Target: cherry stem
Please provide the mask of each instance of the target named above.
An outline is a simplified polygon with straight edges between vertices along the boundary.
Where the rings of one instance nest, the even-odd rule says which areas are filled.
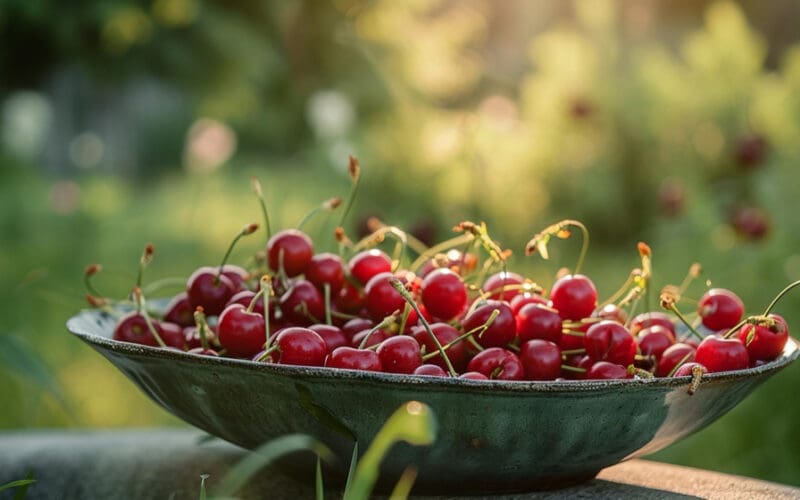
[[[353,247],[353,251],[356,252],[365,248],[370,248],[382,243],[387,235],[393,237],[396,241],[396,243],[392,258],[393,262],[393,268],[396,268],[403,256],[405,249],[408,245],[407,233],[393,226],[385,226],[378,229],[361,240]]]
[[[371,336],[377,331],[383,328],[390,326],[394,320],[393,316],[387,316],[378,324],[373,327],[364,337],[359,345],[359,349],[363,349],[367,348],[366,344]]]
[[[91,281],[92,276],[98,273],[102,270],[102,266],[98,264],[90,264],[86,269],[83,276],[85,288],[90,295],[97,297],[103,297],[104,295],[99,292],[93,285]],[[183,282],[185,285],[185,280]]]
[[[338,207],[341,203],[341,198],[331,198],[313,209],[302,218],[296,227],[299,231],[306,223],[316,215],[322,211],[331,211]]]
[[[668,378],[672,377],[677,370],[684,364],[688,361],[688,360],[694,353],[694,351],[691,351],[685,355],[670,371],[667,375],[667,379]]]
[[[218,269],[216,276],[216,282],[218,282],[221,275],[224,267],[237,242],[244,236],[250,235],[258,229],[258,224],[252,223],[245,226],[235,237],[232,241],[227,250]]]
[[[409,270],[416,272],[425,263],[436,255],[466,243],[474,241],[475,237],[471,234],[465,233],[447,240],[427,249],[425,252],[421,253],[417,259],[409,266]]]
[[[140,258],[138,274],[137,273],[136,287],[141,290],[144,271],[148,264],[152,261],[154,250],[153,244],[147,244]]]
[[[428,334],[435,344],[445,363],[451,376],[455,378],[458,376],[449,358],[443,348],[439,340],[434,334],[428,322],[402,282],[396,278],[392,278],[390,282],[392,285],[404,299],[416,312],[420,321]]]
[[[338,226],[343,226],[344,222],[352,207],[356,198],[360,182],[361,175],[360,174],[360,166],[358,160],[354,157],[350,155],[348,168],[351,181],[351,188],[346,205],[339,223]]]
[[[562,364],[560,369],[577,373],[586,373],[588,369],[573,366],[564,364]]]
[[[326,282],[323,286],[324,297],[325,313],[325,320],[327,325],[332,325],[331,306],[331,293],[330,284]]]
[[[257,303],[262,297],[264,293],[264,289],[260,288],[259,290],[253,297],[249,303],[246,309],[247,314],[248,313],[252,313]]]
[[[678,309],[674,303],[670,303],[666,305],[665,309],[669,310],[675,314],[679,319],[688,329],[690,333],[702,341],[704,338],[693,326]]]
[[[566,355],[566,356],[578,354],[583,354],[587,353],[585,348],[578,348],[576,349],[566,350],[562,350],[562,355]]]
[[[632,364],[627,367],[627,371],[629,375],[636,376],[643,379],[649,379],[654,377],[652,373],[644,369],[638,368]]]
[[[276,344],[266,349],[256,360],[257,362],[261,362],[266,360],[271,354],[279,350],[280,346]]]
[[[704,372],[702,366],[697,365],[692,367],[692,381],[686,392],[691,396],[696,392],[700,385]]]
[[[270,334],[270,297],[272,290],[271,280],[269,276],[265,275],[260,278],[260,286],[263,293],[262,297],[264,309],[265,331],[265,347],[269,347],[271,341]]]
[[[597,309],[601,309],[607,305],[615,302],[621,298],[633,281],[634,277],[634,270],[628,276],[625,281],[619,289],[612,294],[609,298],[598,305]]]
[[[133,292],[135,300],[137,304],[137,312],[141,313],[149,330],[161,348],[166,348],[167,346],[157,331],[147,310],[144,296],[140,288],[136,287]]]
[[[590,239],[588,230],[584,224],[578,221],[573,220],[569,220],[568,223],[575,226],[579,227],[582,233],[583,238],[582,245],[578,260],[575,269],[574,274],[579,274],[585,259],[586,255],[588,251],[589,243]]]
[[[404,245],[406,245],[419,255],[425,253],[428,249],[427,245],[412,235],[395,226],[389,226],[373,216],[369,222],[376,226],[377,226],[376,232],[379,230],[387,230],[398,236],[402,235]]]
[[[767,307],[762,315],[765,316],[769,315],[772,309],[789,291],[798,286],[800,286],[800,279],[790,284],[783,289],[772,301]]]
[[[271,230],[270,221],[266,205],[260,183],[257,178],[253,177],[251,181],[253,189],[258,199],[262,213],[263,218],[265,226],[266,234],[266,238],[268,242],[271,235]]]
[[[585,333],[583,332],[570,329],[567,328],[562,330],[562,334],[572,336],[579,337],[584,337]]]
[[[398,330],[401,334],[405,331],[406,324],[410,315],[411,309],[410,305],[406,301],[403,311],[401,315],[401,319],[400,324]]]
[[[476,334],[480,335],[484,331],[489,328],[499,314],[499,310],[494,309],[485,323],[472,329],[461,335],[441,347],[445,351],[454,345],[471,338]],[[439,355],[439,352],[426,353],[422,358],[425,361]]]
[[[208,338],[208,326],[204,312],[203,306],[198,306],[193,314],[193,315],[200,339],[203,350],[207,350],[210,348]]]

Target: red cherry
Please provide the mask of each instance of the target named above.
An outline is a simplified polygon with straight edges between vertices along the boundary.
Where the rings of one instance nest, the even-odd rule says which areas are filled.
[[[163,319],[164,321],[174,323],[184,327],[186,327],[194,325],[194,319],[193,315],[194,311],[189,302],[186,292],[182,292],[178,294],[167,304]]]
[[[392,262],[388,255],[379,249],[371,249],[360,252],[351,258],[348,263],[349,272],[360,284],[365,285],[370,279],[378,274],[383,273],[390,272],[392,267]]]
[[[277,363],[287,365],[318,366],[323,366],[327,350],[324,340],[315,332],[306,328],[298,327],[289,327],[280,331],[275,339],[275,343],[278,347],[278,351]]]
[[[476,329],[486,323],[493,311],[497,310],[498,314],[490,326],[481,333],[477,333],[474,337],[477,342],[483,347],[503,347],[513,340],[516,335],[516,321],[509,305],[505,302],[494,300],[487,300],[474,309],[462,322],[463,328],[465,332]]]
[[[687,362],[682,365],[677,369],[673,375],[673,377],[693,376],[693,369],[696,365],[701,368],[702,373],[707,373],[708,369],[703,365],[699,363],[695,362]]]
[[[423,364],[416,368],[413,373],[415,375],[431,376],[440,377],[448,377],[448,373],[441,367],[437,365],[431,364]]]
[[[325,306],[323,297],[314,285],[305,280],[297,280],[290,287],[279,299],[280,308],[284,318],[288,321],[296,325],[308,325],[325,319]]]
[[[313,256],[308,265],[305,271],[305,275],[306,279],[316,286],[319,291],[324,292],[324,285],[329,284],[331,296],[335,298],[344,285],[345,279],[344,263],[338,255],[330,253],[321,253]]]
[[[288,277],[293,277],[304,273],[312,258],[313,254],[313,245],[311,239],[304,233],[295,229],[287,229],[274,234],[269,240],[267,244],[267,253],[269,266],[271,270],[278,272],[282,259],[283,269]]]
[[[160,328],[159,332],[162,339],[167,346],[181,350],[186,350],[186,341],[183,330],[183,327],[175,323],[165,321],[161,321],[159,324]]]
[[[633,335],[637,335],[642,329],[655,325],[659,325],[670,330],[674,335],[675,331],[675,326],[670,315],[666,313],[658,311],[652,311],[639,314],[632,319],[630,326],[630,330]]]
[[[340,328],[332,325],[320,324],[317,324],[307,327],[321,336],[325,342],[327,349],[329,355],[338,347],[351,345],[347,337]]]
[[[359,348],[368,334],[369,336],[366,343],[363,347],[367,347],[376,346],[393,335],[391,333],[383,329],[379,329],[370,334],[371,328],[363,330],[352,337],[350,344],[353,347]]]
[[[536,303],[537,304],[528,304],[521,308],[516,317],[516,325],[517,335],[522,343],[534,339],[541,339],[550,341],[557,344],[561,342],[562,336],[562,321],[561,317],[557,311],[544,305]]]
[[[562,361],[561,350],[555,343],[545,340],[536,339],[525,342],[521,347],[519,357],[522,363],[526,380],[554,380],[561,375],[561,365]]]
[[[263,349],[266,341],[265,322],[263,315],[253,312],[248,312],[242,304],[233,304],[225,309],[220,316],[217,327],[217,334],[220,344],[230,356],[237,357],[250,358]]]
[[[232,283],[236,292],[247,288],[247,281],[250,277],[246,270],[239,266],[228,264],[222,266],[222,275],[226,276]]]
[[[367,283],[364,290],[365,296],[365,305],[371,319],[377,321],[381,321],[386,317],[398,311],[402,311],[406,303],[404,299],[391,283],[391,279],[395,276],[389,272],[383,272],[373,276]]]
[[[548,301],[539,295],[528,293],[524,293],[516,296],[511,300],[509,304],[511,308],[514,315],[517,316],[522,308],[523,307],[528,304],[537,304],[548,305]]]
[[[361,310],[364,304],[364,295],[357,287],[348,281],[345,281],[334,301],[334,304],[338,310],[347,314],[354,314]]]
[[[128,342],[157,347],[159,346],[158,342],[149,329],[144,315],[139,312],[133,311],[123,315],[117,322],[113,334],[113,339],[121,341]],[[160,336],[162,333],[159,322],[151,320],[154,328]]]
[[[709,372],[717,372],[738,370],[747,368],[750,362],[748,352],[745,346],[739,339],[733,338],[727,339],[715,336],[709,336],[704,339],[698,347],[695,356],[695,361],[705,366]]]
[[[471,372],[466,372],[457,377],[461,379],[472,380],[488,380],[489,378],[485,375],[479,372],[473,371],[469,371]]]
[[[669,330],[663,326],[655,324],[640,331],[636,340],[642,355],[660,358],[665,350],[669,347],[674,344],[676,340],[674,334]]]
[[[626,366],[633,364],[636,353],[636,344],[634,338],[625,327],[613,321],[604,320],[592,325],[587,331],[583,340],[588,355],[595,361],[607,361],[611,363]]]
[[[325,367],[368,371],[379,372],[383,371],[380,359],[378,355],[375,351],[368,349],[359,349],[346,346],[342,346],[333,350],[327,358],[325,362]]]
[[[587,355],[575,354],[567,357],[562,366],[562,371],[561,376],[567,379],[586,379],[586,372],[595,362]],[[571,370],[564,368],[564,366],[577,368],[580,370],[578,371]]]
[[[239,304],[247,308],[249,306],[256,294],[255,292],[248,290],[242,290],[231,297],[225,307],[235,304]],[[264,301],[259,299],[254,303],[253,311],[263,316],[264,312]],[[271,319],[275,319],[274,306],[274,301],[270,301],[271,311]]]
[[[369,319],[357,317],[349,320],[342,326],[342,330],[345,335],[348,339],[352,339],[354,335],[364,330],[368,330],[374,327],[375,323]]]
[[[467,293],[466,288],[460,277],[449,269],[442,268],[429,273],[422,282],[421,293],[421,299],[427,310],[432,316],[443,321],[448,321],[460,315],[465,309],[467,305]]]
[[[738,164],[742,169],[747,170],[755,168],[759,166],[763,163],[768,151],[768,145],[766,140],[761,134],[753,133],[738,138],[735,147],[734,156]]]
[[[467,367],[467,372],[478,372],[484,374],[488,379],[507,380],[524,380],[524,369],[521,361],[514,353],[505,349],[498,347],[491,347],[480,352],[474,357],[470,361]]]
[[[425,350],[425,354],[434,353],[438,353],[425,361],[447,370],[447,365],[439,353],[436,344],[423,326],[417,326],[412,329],[411,334]],[[456,371],[461,371],[465,368],[468,361],[467,343],[462,341],[452,345],[445,351],[448,358],[454,367]],[[446,345],[456,340],[460,335],[457,329],[448,324],[439,322],[430,324],[431,330],[442,346]]]
[[[625,366],[604,361],[597,361],[588,370],[586,374],[586,379],[621,379],[632,378]]]
[[[495,300],[502,300],[509,301],[521,293],[519,289],[513,287],[524,284],[524,278],[519,274],[511,272],[501,271],[490,276],[485,280],[482,289],[490,294],[488,298]],[[512,289],[504,289],[509,286]]]
[[[695,348],[685,343],[676,343],[669,347],[663,352],[658,364],[655,375],[659,377],[666,377],[680,363],[685,363],[695,361]]]
[[[789,337],[789,328],[784,318],[775,314],[771,314],[767,316],[776,322],[775,326],[771,327],[759,325],[745,325],[739,330],[738,335],[739,340],[746,346],[750,359],[751,363],[758,361],[770,361],[781,355]],[[754,332],[751,340],[748,345],[747,338],[752,334],[749,332]]]
[[[377,347],[377,353],[380,359],[385,372],[392,373],[396,373],[411,374],[418,367],[422,364],[422,360],[419,343],[412,337],[404,335],[398,335],[385,340]]]
[[[698,304],[698,313],[702,320],[703,325],[711,330],[718,331],[731,328],[737,324],[742,318],[744,311],[744,305],[740,298],[734,293],[729,290],[725,289],[714,288],[707,291],[701,298]]]
[[[198,268],[189,278],[187,285],[187,294],[192,313],[198,306],[202,306],[207,315],[219,315],[225,307],[228,301],[236,292],[236,287],[232,281],[225,275],[218,275],[218,269],[206,266]]]
[[[562,318],[576,321],[590,316],[596,307],[597,299],[597,292],[593,283],[587,276],[579,275],[566,275],[556,281],[552,288],[550,296],[554,308],[558,310]]]

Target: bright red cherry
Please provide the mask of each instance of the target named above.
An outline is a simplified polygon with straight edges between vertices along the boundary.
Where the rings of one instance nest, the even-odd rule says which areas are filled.
[[[789,337],[789,330],[788,325],[782,316],[771,314],[768,316],[775,321],[775,326],[771,327],[759,325],[745,325],[739,330],[738,335],[739,340],[746,346],[750,359],[751,364],[757,361],[770,361],[781,355]],[[753,337],[748,345],[747,339],[753,331]]]
[[[427,310],[432,316],[442,321],[448,321],[460,315],[465,309],[467,305],[467,290],[459,275],[448,269],[442,268],[429,273],[422,282],[421,293],[421,299]]]
[[[189,277],[187,285],[187,297],[193,313],[198,306],[202,306],[207,315],[219,315],[225,307],[229,299],[236,293],[237,289],[233,282],[225,275],[218,275],[218,268],[205,266],[199,268]]]
[[[186,327],[194,325],[194,319],[193,315],[194,311],[189,302],[186,292],[182,292],[178,294],[167,304],[163,319],[164,321],[174,323],[184,327]]]
[[[597,292],[593,283],[588,277],[579,274],[577,275],[567,275],[562,277],[556,281],[551,290],[550,297],[554,308],[558,310],[562,318],[576,321],[590,316],[596,307],[597,303]]]
[[[747,368],[750,363],[748,351],[742,342],[736,338],[727,339],[715,336],[708,336],[699,345],[695,354],[695,361],[705,366],[709,372],[717,372],[738,370]]]
[[[322,321],[325,317],[325,306],[323,297],[314,285],[305,280],[297,280],[290,287],[279,299],[280,308],[285,320],[296,325],[308,325]]]
[[[159,346],[158,342],[149,329],[144,315],[139,312],[133,311],[123,315],[117,322],[113,334],[113,339],[121,341],[128,342],[157,347]],[[155,320],[150,320],[154,328],[160,336],[162,333],[159,322]]]
[[[318,288],[323,293],[325,284],[329,285],[332,298],[336,297],[344,285],[345,279],[344,263],[338,255],[330,253],[321,253],[313,256],[308,265],[305,271],[305,278]]]
[[[517,335],[522,343],[529,340],[536,339],[548,340],[557,344],[561,342],[562,336],[562,318],[556,310],[541,304],[535,303],[523,306],[516,316],[516,325]]]
[[[478,306],[463,320],[462,325],[465,332],[476,329],[486,323],[493,311],[497,310],[498,314],[490,326],[485,330],[474,335],[475,340],[483,347],[503,347],[513,340],[516,335],[516,321],[509,305],[505,302],[494,300],[488,300]]]
[[[263,349],[266,341],[265,321],[263,315],[253,312],[248,312],[242,304],[233,304],[225,309],[220,316],[217,327],[217,335],[221,346],[226,349],[228,355],[235,357],[250,358]]]
[[[334,300],[334,304],[339,311],[348,314],[354,314],[360,311],[364,304],[364,296],[360,289],[348,281],[345,281],[342,287]]]
[[[267,244],[267,253],[269,266],[271,270],[278,272],[282,261],[284,271],[288,277],[293,277],[304,273],[313,256],[313,245],[311,239],[304,233],[295,229],[287,229],[274,234],[269,240]]]
[[[516,273],[512,272],[501,271],[490,276],[484,282],[482,289],[490,294],[488,299],[510,301],[515,297],[521,293],[518,286],[523,284],[525,280],[522,276]]]
[[[436,344],[426,329],[421,325],[413,328],[411,334],[425,350],[425,354],[438,353],[425,361],[447,370],[445,361],[438,352]],[[449,346],[445,352],[456,371],[461,371],[465,368],[468,361],[467,345],[465,341],[461,341]],[[449,324],[439,322],[430,324],[431,331],[442,346],[444,346],[456,340],[460,335],[459,331]]]
[[[235,304],[239,304],[247,308],[253,300],[256,295],[256,293],[250,290],[242,290],[231,297],[225,307]],[[260,299],[255,302],[252,311],[262,315],[264,314],[264,301]],[[275,319],[274,306],[274,301],[270,301],[271,309],[271,319]]]
[[[275,343],[278,347],[277,363],[287,365],[318,366],[323,366],[326,356],[327,350],[324,340],[315,332],[306,328],[298,327],[289,327],[280,331],[275,339]]]
[[[554,380],[561,375],[561,367],[562,361],[561,350],[557,344],[546,340],[534,339],[523,343],[521,347],[519,357],[522,363],[526,380]]]
[[[373,277],[378,274],[383,273],[390,272],[392,267],[392,262],[388,255],[379,249],[370,249],[358,253],[349,260],[348,265],[350,275],[357,280],[360,284],[365,285]]]
[[[625,366],[604,361],[597,361],[588,369],[585,379],[621,379],[632,378]]]
[[[715,288],[707,291],[701,298],[698,304],[698,313],[702,320],[703,325],[712,330],[717,331],[731,328],[737,324],[741,319],[744,313],[744,305],[740,298],[734,293],[726,289]]]
[[[653,311],[649,312],[641,313],[634,317],[630,325],[630,330],[633,335],[637,335],[642,329],[655,325],[659,325],[670,330],[674,335],[675,331],[675,326],[670,315],[660,311]]]
[[[505,380],[524,380],[524,369],[522,363],[515,353],[502,348],[496,347],[491,347],[480,352],[468,363],[467,372],[477,372],[481,373],[490,379]]]
[[[646,356],[653,356],[659,359],[665,350],[669,347],[674,344],[676,340],[674,334],[669,330],[663,326],[656,324],[652,326],[642,329],[636,339],[641,353]]]
[[[522,308],[523,307],[528,304],[537,304],[548,305],[548,301],[541,296],[536,294],[527,293],[523,293],[514,297],[509,303],[515,316],[517,316]]]
[[[400,294],[393,286],[391,281],[394,276],[391,272],[383,272],[373,276],[367,283],[364,290],[365,296],[365,305],[371,319],[377,321],[381,321],[386,317],[398,311],[402,312],[405,306],[406,302]]]
[[[437,365],[431,364],[423,364],[416,368],[413,373],[415,375],[431,376],[440,377],[448,377],[448,373],[441,367]]]
[[[325,364],[326,367],[367,371],[379,372],[383,371],[380,359],[378,355],[375,351],[368,349],[360,349],[347,346],[342,346],[333,350],[327,358]]]
[[[391,333],[383,329],[376,330],[370,334],[373,329],[369,328],[361,331],[353,336],[350,341],[350,345],[353,347],[359,348],[364,341],[365,338],[367,338],[366,342],[363,347],[364,348],[375,346],[392,336]]]
[[[633,364],[636,353],[636,344],[634,338],[625,327],[613,321],[603,320],[592,325],[587,331],[583,340],[588,355],[595,361],[604,361],[625,366]]]
[[[666,377],[674,368],[680,364],[691,362],[695,360],[695,348],[688,344],[679,342],[669,347],[663,352],[658,364],[655,375],[659,377]]]
[[[340,328],[332,325],[320,324],[315,324],[308,327],[310,330],[314,331],[322,337],[326,344],[328,354],[330,354],[338,347],[351,345],[347,337]]]
[[[377,347],[377,353],[380,359],[385,372],[394,373],[410,374],[422,364],[422,360],[419,343],[412,337],[404,335],[398,335],[385,340]]]

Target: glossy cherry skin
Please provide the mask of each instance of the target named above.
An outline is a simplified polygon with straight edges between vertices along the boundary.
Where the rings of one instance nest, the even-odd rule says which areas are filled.
[[[235,304],[239,304],[247,308],[249,306],[256,294],[255,292],[248,290],[242,290],[231,297],[225,307]],[[264,314],[264,302],[261,298],[256,301],[252,311],[262,315]],[[274,306],[275,301],[270,300],[271,308],[271,319],[275,319]]]
[[[395,373],[410,374],[422,364],[422,360],[419,343],[412,337],[404,335],[398,335],[385,340],[377,347],[377,353],[381,361],[384,371],[390,373]]]
[[[658,325],[668,329],[674,334],[675,332],[675,326],[670,315],[660,311],[653,311],[651,312],[640,313],[631,320],[630,330],[633,335],[637,335],[642,329],[655,325]]]
[[[324,299],[317,288],[307,280],[297,280],[290,287],[279,299],[279,304],[284,319],[289,322],[296,325],[308,325],[322,321],[325,317],[325,308]]]
[[[181,292],[171,299],[166,308],[163,319],[164,321],[174,323],[184,327],[191,326],[195,324],[193,315],[194,311],[189,302],[186,292]]]
[[[342,330],[348,339],[352,339],[354,335],[364,330],[369,330],[375,326],[375,322],[372,321],[366,318],[357,317],[349,320],[342,326]]]
[[[431,376],[440,377],[448,377],[448,373],[444,369],[437,365],[431,364],[423,364],[416,368],[413,373],[415,375]]]
[[[698,313],[702,320],[703,325],[711,330],[718,331],[731,328],[737,324],[741,319],[744,313],[744,307],[743,303],[739,297],[731,291],[724,289],[715,288],[707,291],[701,298],[698,304]]]
[[[117,322],[113,332],[113,339],[121,341],[134,343],[156,347],[160,346],[149,329],[144,315],[133,310],[121,317]],[[155,320],[150,320],[159,336],[162,334],[159,322]]]
[[[378,372],[384,371],[379,357],[377,353],[370,349],[359,349],[347,346],[341,346],[333,350],[326,359],[325,363],[325,367],[367,371]]]
[[[566,275],[556,281],[551,290],[550,297],[554,308],[558,310],[562,318],[576,321],[590,316],[595,309],[597,304],[597,291],[592,281],[587,277],[583,275]]]
[[[344,346],[349,346],[350,344],[349,340],[342,330],[336,326],[323,324],[316,324],[308,327],[310,330],[314,331],[322,337],[326,344],[328,354],[331,354],[336,348]]]
[[[659,359],[665,350],[669,347],[674,344],[676,340],[674,334],[669,330],[663,326],[656,324],[652,326],[642,329],[636,339],[641,353],[646,356],[654,356]]]
[[[528,304],[521,308],[519,312],[516,316],[516,325],[517,335],[521,343],[534,339],[541,339],[550,341],[557,344],[561,342],[562,336],[562,319],[557,310],[553,309],[541,304]]]
[[[371,319],[375,321],[381,321],[387,316],[404,309],[406,302],[397,290],[392,286],[391,281],[395,276],[389,272],[382,272],[372,277],[367,283],[364,290],[365,296],[365,305]]]
[[[183,330],[184,341],[187,349],[191,350],[197,348],[202,347],[202,341],[200,337],[198,328],[195,325],[190,327],[185,327]],[[207,334],[207,341],[209,345],[213,346],[218,344],[216,336],[216,325],[209,327]]]
[[[665,350],[659,360],[655,375],[659,377],[665,377],[680,363],[687,363],[695,360],[695,348],[685,343],[676,343]]]
[[[247,312],[246,308],[240,304],[233,304],[225,309],[220,316],[217,327],[217,334],[220,345],[225,348],[228,355],[235,357],[250,358],[263,349],[266,341],[265,321],[263,315],[253,312]]]
[[[289,327],[280,331],[275,339],[275,343],[279,346],[278,350],[277,363],[287,365],[316,366],[323,366],[327,352],[327,348],[323,339],[315,332],[306,328],[298,327]]]
[[[421,301],[432,316],[442,321],[450,321],[463,313],[467,305],[467,290],[459,275],[449,269],[444,268],[433,271],[424,278],[421,288]]]
[[[522,292],[515,286],[524,284],[524,278],[519,274],[512,272],[507,272],[501,271],[490,276],[486,279],[482,287],[483,290],[490,293],[488,298],[494,300],[501,300],[510,301]],[[512,289],[505,289],[509,287]]]
[[[392,264],[391,260],[387,254],[378,249],[371,249],[360,252],[352,257],[348,263],[348,267],[350,275],[361,284],[364,285],[374,276],[381,273],[391,272]]]
[[[607,361],[614,364],[619,364],[626,367],[634,362],[636,351],[636,343],[633,337],[625,327],[613,321],[603,320],[592,325],[587,331],[583,340],[588,355],[595,361]]]
[[[363,346],[364,348],[378,345],[393,335],[391,333],[383,329],[379,329],[370,334],[371,329],[366,329],[354,335],[350,341],[350,345],[353,347],[360,348],[365,338],[369,335],[367,341]]]
[[[587,355],[576,354],[567,357],[563,364],[565,365],[584,370],[583,372],[579,371],[567,370],[562,367],[562,371],[561,376],[566,379],[571,379],[580,380],[586,378],[586,372],[595,362]]]
[[[703,365],[699,363],[695,362],[687,362],[682,365],[677,369],[673,375],[673,377],[693,376],[693,369],[696,365],[701,368],[702,373],[707,373],[708,369]]]
[[[247,289],[247,281],[249,278],[249,273],[243,268],[239,266],[230,264],[224,264],[222,271],[222,275],[226,276],[230,280],[234,287],[235,292]]]
[[[364,295],[360,289],[348,281],[345,281],[342,287],[339,291],[334,300],[334,304],[339,311],[348,314],[354,314],[359,312],[362,308],[364,304]]]
[[[160,329],[159,332],[166,346],[181,350],[185,350],[187,349],[185,336],[183,327],[175,323],[164,321],[159,322]]]
[[[517,355],[510,351],[499,347],[491,347],[480,352],[469,361],[467,368],[467,372],[477,372],[481,373],[490,379],[505,380],[523,380],[525,373],[522,363]]]
[[[308,265],[305,271],[305,278],[318,288],[323,293],[325,284],[329,284],[331,297],[335,298],[344,285],[345,277],[344,263],[338,255],[331,253],[321,253],[313,256]]]
[[[528,293],[523,293],[514,297],[509,303],[510,306],[514,315],[517,316],[519,312],[525,305],[532,304],[541,304],[546,306],[548,305],[548,301],[539,295]]]
[[[704,339],[697,348],[695,355],[695,361],[705,366],[712,373],[717,372],[739,370],[748,368],[750,361],[748,351],[742,342],[737,338],[726,339],[715,336],[709,336]]]
[[[474,335],[475,340],[483,347],[503,347],[513,340],[516,335],[516,321],[509,305],[505,302],[494,300],[487,300],[476,308],[466,316],[462,323],[465,332],[476,329],[486,323],[486,322],[494,310],[498,310],[498,315],[487,329],[481,333],[479,332]]]
[[[554,380],[561,375],[561,367],[562,361],[561,350],[557,344],[546,340],[534,339],[523,343],[520,349],[519,357],[523,366],[526,380]]]
[[[206,266],[198,268],[189,278],[187,285],[187,294],[189,303],[193,312],[198,306],[202,306],[206,315],[219,315],[225,307],[230,298],[236,293],[237,288],[231,280],[225,275],[217,275],[218,269]]]
[[[461,371],[465,368],[468,361],[468,356],[467,345],[465,341],[460,341],[447,348],[445,352],[448,358],[456,371]],[[446,323],[439,322],[430,324],[431,330],[436,338],[442,346],[444,346],[454,341],[460,336],[460,332],[452,326]],[[438,352],[438,348],[428,332],[423,326],[419,325],[412,329],[411,334],[424,349],[425,354]],[[440,353],[426,360],[427,363],[436,365],[444,369],[448,368]]]
[[[781,355],[789,337],[789,330],[788,325],[783,317],[770,313],[769,318],[775,320],[776,324],[774,328],[760,325],[745,325],[739,330],[738,335],[739,340],[746,346],[750,359],[751,364],[757,361],[770,361]],[[747,338],[751,333],[749,332],[754,332],[752,340],[747,345]]]
[[[631,378],[631,376],[628,372],[626,366],[621,365],[604,361],[597,361],[588,370],[585,377],[587,380],[600,379],[622,379]]]
[[[310,238],[304,233],[295,229],[287,229],[276,233],[270,238],[267,244],[267,251],[268,263],[271,270],[277,272],[279,269],[282,255],[283,269],[288,277],[293,277],[304,273],[313,256],[313,244]]]

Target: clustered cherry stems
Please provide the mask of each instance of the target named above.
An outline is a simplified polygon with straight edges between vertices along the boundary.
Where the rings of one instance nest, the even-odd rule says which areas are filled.
[[[251,181],[253,190],[256,195],[258,199],[262,214],[265,226],[266,236],[267,242],[271,237],[271,229],[269,217],[260,182],[256,177],[252,177]]]
[[[417,272],[421,266],[438,254],[445,252],[460,245],[474,241],[475,237],[471,234],[461,234],[461,235],[451,238],[432,247],[421,253],[417,259],[413,261],[409,268],[410,271]]]
[[[394,226],[384,226],[377,229],[372,233],[363,238],[355,244],[352,251],[357,252],[363,249],[374,247],[383,242],[386,236],[390,236],[396,240],[396,244],[392,257],[392,268],[395,269],[401,262],[405,248],[409,246],[407,233]]]
[[[402,243],[419,255],[427,251],[428,247],[427,245],[412,235],[396,226],[389,226],[376,217],[371,217],[367,222],[367,227],[374,233],[381,231],[388,231],[399,237],[402,237]]]
[[[458,375],[438,338],[434,334],[428,322],[411,295],[400,280],[392,277],[391,282],[392,285],[409,305],[413,308],[426,331],[435,344],[442,358],[447,366],[449,372],[452,377],[456,378]]]
[[[582,246],[573,274],[579,274],[587,254],[590,240],[588,230],[582,222],[575,220],[567,219],[549,226],[542,231],[536,234],[526,245],[526,255],[530,255],[538,251],[544,259],[548,259],[547,244],[553,235],[560,239],[565,239],[571,237],[570,225],[579,228],[582,234]]]
[[[317,214],[322,211],[332,211],[341,205],[342,199],[337,197],[335,197],[324,201],[324,202],[313,209],[302,218],[296,227],[296,229],[301,230],[303,226]]]
[[[670,311],[675,314],[678,318],[688,329],[690,333],[702,341],[704,338],[693,326],[677,307],[675,303],[675,297],[669,293],[662,293],[661,295],[660,304],[663,309]]]
[[[474,341],[474,337],[475,335],[479,336],[490,327],[499,314],[499,310],[495,309],[483,324],[472,329],[457,337],[448,343],[443,345],[442,348],[445,351],[457,344],[465,340]],[[440,354],[439,352],[430,352],[422,356],[423,361],[426,361]],[[479,350],[483,350],[483,348],[478,344]]]
[[[146,308],[146,302],[141,289],[137,286],[133,290],[132,294],[137,310],[143,317],[150,333],[151,333],[161,348],[166,348],[167,346],[159,334],[152,321]]]
[[[780,291],[765,309],[761,316],[751,316],[742,320],[724,334],[723,338],[729,338],[735,334],[743,325],[750,323],[755,323],[757,324],[769,315],[776,304],[791,290],[800,285],[800,280],[788,284],[781,292]]]
[[[198,306],[194,312],[193,315],[200,339],[202,348],[205,352],[210,349],[208,338],[208,333],[209,329],[204,312],[203,306]]]
[[[243,237],[249,235],[253,233],[258,229],[259,225],[256,223],[251,223],[244,226],[241,231],[237,234],[229,246],[226,252],[218,269],[216,276],[216,280],[218,283],[219,278],[223,271],[225,265],[233,249],[238,241]]]

